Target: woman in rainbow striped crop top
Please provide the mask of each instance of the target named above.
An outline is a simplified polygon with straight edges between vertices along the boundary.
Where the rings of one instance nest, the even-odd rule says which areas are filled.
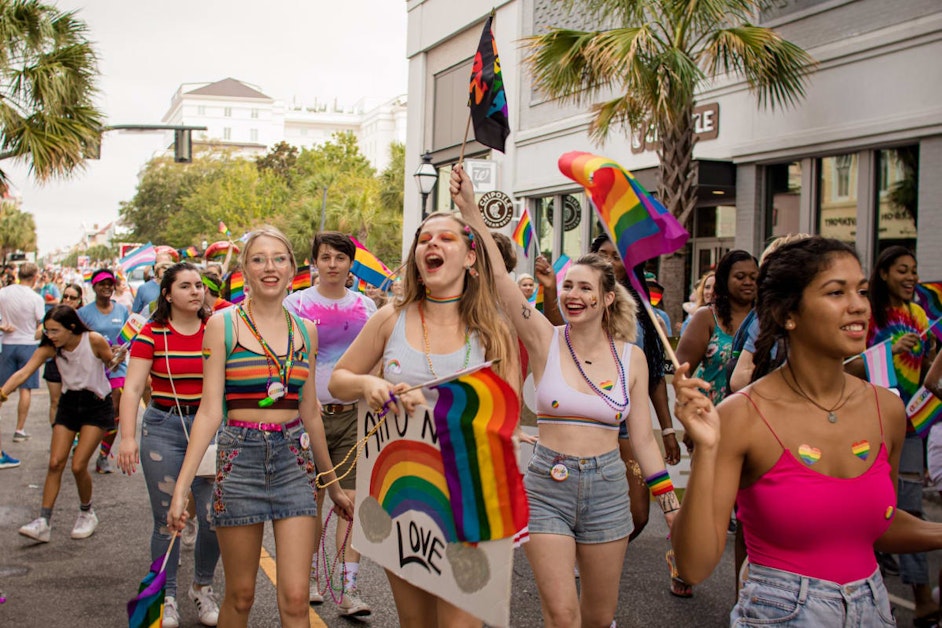
[[[867,281],[853,248],[839,241],[816,236],[784,245],[764,259],[759,272],[757,309],[760,331],[756,344],[756,367],[751,385],[726,399],[718,408],[698,389],[710,386],[700,378],[688,378],[689,364],[682,365],[674,377],[677,399],[675,413],[697,445],[684,502],[671,530],[680,577],[694,585],[709,575],[724,552],[728,519],[735,500],[749,558],[748,570],[730,620],[732,625],[833,626],[895,626],[874,550],[901,553],[942,548],[942,525],[918,519],[897,507],[895,489],[907,419],[899,396],[844,372],[843,360],[865,350],[870,310]],[[784,338],[787,361],[769,373],[772,346]]]
[[[316,327],[289,314],[281,304],[297,268],[287,237],[272,227],[263,227],[249,234],[240,259],[251,295],[243,306],[222,311],[207,322],[203,344],[203,394],[190,436],[190,442],[177,480],[167,519],[170,530],[181,531],[186,522],[185,501],[200,460],[217,430],[217,472],[213,493],[212,518],[221,551],[226,581],[225,596],[220,609],[219,625],[247,626],[253,599],[265,521],[272,521],[278,559],[278,598],[282,626],[308,625],[308,583],[315,542],[316,491],[315,464],[322,470],[332,469],[316,396],[314,370],[317,344]],[[327,489],[341,517],[352,519],[353,505],[336,482]],[[336,477],[329,471],[327,481]]]
[[[646,358],[641,350],[630,343],[636,331],[635,305],[625,289],[617,284],[612,265],[594,253],[581,257],[568,269],[557,298],[569,324],[558,328],[534,311],[501,264],[499,251],[476,206],[471,180],[459,165],[452,170],[450,189],[455,202],[470,225],[482,233],[495,275],[501,304],[526,347],[537,386],[539,438],[526,473],[525,484],[530,505],[529,542],[524,546],[535,575],[546,625],[609,625],[614,617],[623,562],[632,528],[625,465],[619,456],[619,424],[627,419],[635,456],[670,524],[679,505],[652,430]],[[580,600],[572,573],[578,562],[582,592]]]

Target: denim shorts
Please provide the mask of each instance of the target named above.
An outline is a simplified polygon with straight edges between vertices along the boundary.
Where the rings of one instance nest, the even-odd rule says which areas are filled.
[[[0,355],[0,382],[5,382],[16,372],[25,366],[29,361],[39,344],[22,345],[24,344],[13,344],[5,343],[3,346],[4,350]],[[39,375],[38,370],[28,376],[24,383],[19,386],[19,389],[27,389],[31,390],[39,388]]]
[[[529,534],[555,534],[573,537],[577,543],[593,544],[604,543],[626,538],[631,533],[633,526],[630,512],[626,468],[617,449],[596,457],[579,457],[560,454],[537,443],[534,448],[524,479],[530,509]],[[565,466],[568,476],[561,481],[555,480],[550,472],[557,463]]]
[[[232,427],[224,423],[217,435],[217,474],[213,490],[212,511],[213,524],[217,527],[241,526],[300,516],[316,516],[316,472],[310,447],[303,449],[301,438],[305,431],[302,423],[285,431],[268,432],[250,428]]]
[[[730,615],[730,625],[735,627],[768,626],[787,626],[791,628],[849,627],[862,628],[879,628],[897,625],[892,615],[887,591],[878,568],[870,577],[843,585],[750,563],[747,577],[740,591],[738,601]]]

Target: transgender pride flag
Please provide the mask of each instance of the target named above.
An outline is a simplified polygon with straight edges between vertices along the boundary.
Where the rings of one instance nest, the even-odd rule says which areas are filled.
[[[881,342],[867,349],[862,355],[866,369],[867,378],[872,384],[888,388],[896,387],[897,383],[896,369],[893,363],[890,344],[889,342]]]
[[[153,265],[156,261],[156,249],[152,243],[148,243],[137,248],[130,252],[119,260],[119,264],[127,276],[133,270],[140,267]]]

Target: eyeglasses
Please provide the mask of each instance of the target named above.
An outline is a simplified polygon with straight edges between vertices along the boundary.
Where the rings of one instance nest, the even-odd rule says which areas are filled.
[[[53,336],[57,335],[63,331],[65,330],[61,329],[48,329],[44,327],[42,333],[46,336]]]
[[[282,269],[288,267],[290,264],[290,257],[287,255],[276,255],[272,257],[267,257],[258,255],[249,258],[248,263],[249,266],[256,269],[263,269],[270,263],[276,268]]]
[[[81,297],[80,297],[76,295],[71,295],[65,294],[62,296],[62,300],[80,300]]]

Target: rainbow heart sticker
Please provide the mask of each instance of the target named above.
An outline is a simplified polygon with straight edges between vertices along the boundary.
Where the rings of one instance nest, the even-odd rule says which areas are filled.
[[[799,446],[799,455],[803,462],[810,466],[819,461],[821,457],[821,451],[817,448],[805,444]]]
[[[601,382],[600,381],[600,385],[604,390],[609,391],[613,389],[614,385],[614,383],[610,380],[605,380]]]
[[[852,450],[853,454],[862,460],[866,460],[870,452],[870,443],[866,440],[861,440],[863,441],[856,442],[852,444]]]

